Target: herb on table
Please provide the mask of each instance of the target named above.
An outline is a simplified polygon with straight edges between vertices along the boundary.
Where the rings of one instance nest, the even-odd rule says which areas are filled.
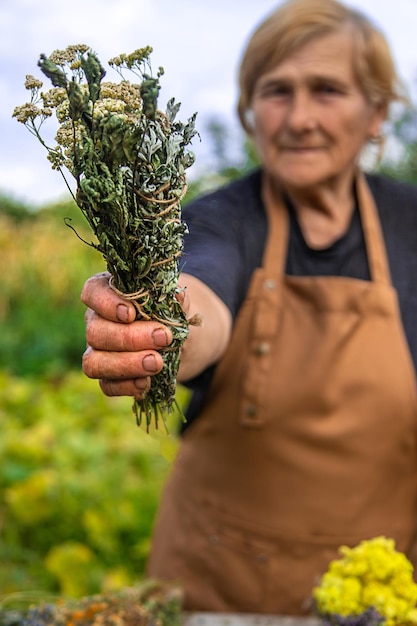
[[[153,580],[149,580],[139,586],[74,600],[60,598],[50,602],[39,599],[32,599],[23,592],[0,598],[0,626],[141,626],[180,626],[183,597],[182,589],[168,583],[164,584]]]
[[[186,226],[181,219],[181,202],[187,190],[185,170],[192,165],[195,156],[187,149],[195,134],[195,114],[185,123],[175,120],[180,106],[173,98],[169,100],[165,112],[159,110],[157,104],[163,67],[153,77],[150,59],[152,47],[141,48],[128,55],[122,54],[110,60],[109,65],[122,77],[118,83],[104,81],[105,71],[96,54],[87,45],[75,45],[54,52],[48,57],[41,55],[38,64],[44,75],[50,79],[53,88],[42,92],[43,83],[29,74],[24,85],[31,93],[30,102],[14,109],[13,116],[27,127],[44,146],[53,169],[61,173],[74,199],[86,218],[96,238],[96,243],[89,243],[103,255],[111,276],[110,284],[115,291],[135,304],[138,319],[159,321],[169,326],[173,334],[173,343],[163,354],[164,362],[163,370],[153,378],[151,388],[143,400],[135,400],[133,407],[139,425],[145,416],[147,429],[153,420],[156,426],[175,405],[175,388],[181,347],[188,333],[189,323],[178,300],[179,263]],[[58,121],[55,146],[48,146],[42,135],[42,124],[55,113]],[[138,83],[130,82],[124,76],[129,71],[138,79]],[[74,192],[65,173],[70,173],[75,181]]]
[[[312,591],[318,615],[322,618],[325,626],[401,626],[417,624],[417,585],[413,578],[413,566],[404,553],[396,551],[394,540],[382,536],[363,541],[353,548],[341,546],[339,550],[341,557],[331,562],[320,582]]]

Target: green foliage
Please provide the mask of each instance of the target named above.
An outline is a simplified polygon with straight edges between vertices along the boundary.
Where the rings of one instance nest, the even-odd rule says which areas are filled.
[[[234,137],[224,120],[213,116],[207,123],[202,138],[207,141],[210,153],[210,166],[205,168],[198,179],[189,183],[185,203],[190,201],[202,194],[217,188],[241,177],[260,166],[260,161],[252,141],[244,136]]]
[[[171,464],[160,453],[171,454],[177,440],[159,441],[137,428],[129,398],[108,399],[102,394],[96,382],[86,379],[79,368],[85,344],[84,307],[78,299],[82,285],[87,276],[104,269],[104,261],[98,252],[82,243],[64,223],[67,217],[80,236],[88,241],[90,236],[84,217],[72,201],[47,206],[26,220],[0,211],[0,242],[4,270],[0,277],[0,318],[3,331],[0,335],[0,593],[5,594],[27,590],[82,596],[99,591],[123,588],[142,579],[150,541],[150,532],[162,485]],[[184,407],[184,390],[180,389],[178,399]]]
[[[84,308],[80,301],[79,296],[84,280],[89,276],[104,269],[104,263],[99,253],[81,242],[65,224],[64,218],[69,217],[80,236],[90,240],[84,218],[71,202],[49,206],[30,219],[21,221],[0,213],[0,242],[3,270],[0,276],[0,322],[3,330],[0,336],[0,368],[16,375],[61,376],[69,368],[80,368],[81,358],[85,345]]]
[[[5,194],[0,193],[0,216],[8,216],[17,222],[21,222],[29,219],[33,219],[35,215],[25,203],[18,200]]]
[[[413,141],[411,137],[402,144],[402,152],[400,158],[394,162],[391,160],[384,160],[378,169],[380,173],[390,177],[414,184],[417,184],[417,141]]]
[[[55,592],[74,597],[125,587],[142,580],[149,547],[151,528],[161,488],[169,468],[169,462],[159,454],[158,441],[137,428],[128,398],[108,399],[100,392],[98,386],[79,373],[70,373],[58,383],[45,380],[12,377],[3,373],[0,377],[0,589],[3,594],[26,590]]]
[[[414,93],[414,97],[410,99],[409,105],[401,108],[397,111],[391,124],[391,129],[389,135],[389,141],[391,142],[392,148],[383,160],[378,169],[382,173],[388,176],[402,180],[413,184],[417,184],[417,103]],[[389,155],[395,153],[395,158]]]

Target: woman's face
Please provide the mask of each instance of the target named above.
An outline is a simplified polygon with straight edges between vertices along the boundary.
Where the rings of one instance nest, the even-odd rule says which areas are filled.
[[[354,74],[352,41],[348,32],[340,32],[321,37],[312,41],[287,58],[274,69],[262,75],[256,83],[251,105],[253,113],[253,126],[252,137],[266,170],[288,189],[310,189],[323,186],[338,187],[340,183],[351,183],[357,159],[365,143],[379,132],[380,126],[385,117],[385,111],[372,105],[363,93]]]

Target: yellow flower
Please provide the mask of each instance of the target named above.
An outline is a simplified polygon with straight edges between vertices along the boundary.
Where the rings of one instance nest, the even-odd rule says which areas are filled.
[[[313,590],[313,595],[319,614],[359,615],[372,607],[385,620],[385,626],[402,626],[406,624],[417,624],[417,585],[413,579],[413,566],[404,554],[395,550],[394,540],[383,537],[377,537],[371,540],[363,541],[356,547],[341,546],[340,550],[341,558],[330,563],[327,572],[323,575],[320,585]]]
[[[394,598],[393,592],[391,591],[390,587],[378,581],[372,581],[364,586],[362,593],[362,601],[365,607],[373,607],[381,613],[386,614],[385,609]]]
[[[407,621],[411,624],[417,624],[417,608],[412,608],[408,613],[407,617]]]
[[[407,571],[401,571],[394,575],[390,582],[393,591],[398,597],[403,598],[414,604],[417,603],[417,586],[414,582],[412,578],[412,574]]]
[[[361,611],[361,586],[359,581],[355,578],[346,578],[334,576],[330,573],[326,573],[322,580],[321,586],[315,589],[313,594],[318,606],[320,613],[327,614],[335,613],[342,615],[359,614]]]

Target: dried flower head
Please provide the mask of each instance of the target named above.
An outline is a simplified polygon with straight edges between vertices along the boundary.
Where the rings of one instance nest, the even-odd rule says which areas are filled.
[[[43,85],[42,81],[29,74],[27,76],[26,74],[26,79],[24,85],[27,90],[39,90]]]

